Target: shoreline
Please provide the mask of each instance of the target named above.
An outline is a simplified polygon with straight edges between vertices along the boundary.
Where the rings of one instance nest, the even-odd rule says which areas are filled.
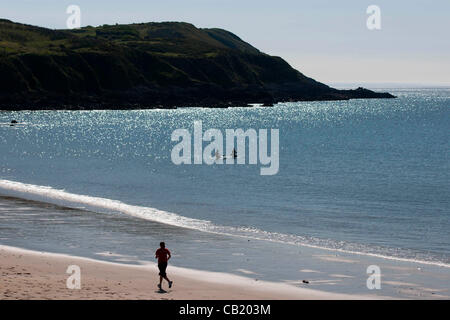
[[[285,99],[266,102],[267,101],[255,101],[251,100],[245,101],[238,101],[230,103],[226,100],[218,102],[185,102],[181,100],[176,103],[167,103],[149,104],[144,102],[131,104],[121,102],[102,104],[98,103],[94,103],[87,101],[73,104],[63,103],[46,103],[38,104],[34,102],[20,102],[4,103],[0,101],[0,112],[7,112],[36,111],[119,111],[142,110],[169,110],[190,108],[213,109],[247,108],[262,107],[270,108],[278,104],[288,103],[309,102],[322,102],[345,101],[365,99],[396,99],[396,96],[381,96],[379,97],[365,96],[359,97],[339,97],[331,98],[327,97],[323,98],[306,99],[293,99],[289,100]]]
[[[89,300],[106,299],[194,300],[333,300],[374,299],[390,298],[334,293],[306,288],[302,288],[287,284],[256,280],[237,275],[176,267],[169,264],[168,273],[169,278],[175,282],[171,290],[167,288],[167,283],[163,282],[163,289],[168,290],[162,293],[157,290],[158,276],[156,263],[149,263],[141,265],[130,265],[62,254],[36,251],[9,246],[0,245],[0,268],[2,277],[0,283],[0,300],[20,299],[70,299],[85,299]],[[66,273],[69,265],[79,265],[81,273],[81,289],[67,289],[66,282],[70,274]]]
[[[156,243],[168,229],[174,237],[170,240],[175,249],[175,264],[184,266],[177,267],[170,263],[168,273],[170,279],[176,281],[178,290],[181,278],[182,290],[159,295],[155,286],[159,281],[158,272],[150,251],[134,250],[128,246],[108,244],[111,238],[106,235],[94,235],[72,232],[99,225],[95,213],[78,209],[68,212],[61,205],[38,202],[34,204],[23,199],[20,203],[0,203],[4,210],[6,222],[9,218],[19,219],[12,224],[5,223],[5,231],[10,227],[18,233],[4,234],[6,242],[0,245],[0,270],[5,280],[0,286],[8,289],[0,293],[0,299],[152,299],[212,300],[219,299],[259,300],[342,299],[448,299],[448,289],[444,283],[450,279],[448,268],[434,265],[421,265],[416,261],[403,261],[387,259],[377,256],[363,255],[304,245],[297,246],[270,241],[254,239],[242,240],[240,236],[228,236],[206,232],[191,234],[193,230],[165,225],[163,233],[157,231],[162,225],[149,223],[149,230],[152,235],[133,237],[133,243],[139,248],[147,248],[149,243]],[[66,271],[70,264],[80,265],[80,261],[90,264],[89,274],[90,288],[87,293],[66,289],[65,282],[69,276]],[[367,269],[370,265],[379,266],[382,271],[382,291],[366,289]],[[26,227],[30,222],[39,221],[53,221],[51,225],[58,226],[62,216],[69,225],[55,229],[42,241],[40,228]],[[220,241],[226,238],[227,245],[208,248],[196,242]],[[117,283],[127,280],[130,272],[139,274],[140,279],[133,279],[126,290]],[[100,224],[108,229],[116,224],[114,216],[102,215],[104,221]],[[83,214],[85,227],[79,230],[79,223],[68,223],[79,214]],[[132,219],[126,219],[125,230],[133,230],[136,226]],[[284,252],[261,260],[261,252]],[[40,281],[43,277],[47,279],[36,287],[28,288],[31,282]],[[114,238],[122,244],[128,241],[118,233]],[[39,288],[48,288],[48,280],[54,290],[47,290],[44,296]],[[29,239],[21,242],[17,235],[22,235]],[[200,248],[206,255],[198,254],[195,248]],[[104,244],[91,246],[91,240]],[[117,284],[110,289],[110,278]],[[24,205],[28,210],[16,209]],[[38,266],[49,266],[42,270]],[[82,267],[83,278],[86,269]],[[61,240],[66,244],[57,245]],[[1,248],[6,250],[3,257]],[[98,270],[105,268],[105,273]],[[228,267],[222,268],[224,262]]]
[[[374,252],[370,252],[358,251],[344,248],[330,247],[323,245],[303,242],[287,241],[283,242],[276,239],[266,239],[258,236],[234,234],[223,232],[219,232],[208,230],[202,230],[176,223],[174,224],[158,219],[152,219],[145,216],[132,214],[135,208],[146,208],[115,200],[81,194],[76,194],[68,192],[64,190],[57,189],[10,180],[0,179],[0,198],[5,197],[33,202],[46,203],[65,208],[73,208],[67,203],[76,203],[93,207],[91,208],[85,208],[82,210],[96,212],[91,209],[99,206],[93,202],[100,200],[105,201],[111,201],[110,206],[103,205],[103,207],[131,216],[140,218],[148,221],[167,224],[175,227],[184,228],[195,231],[234,237],[238,237],[260,241],[267,241],[292,245],[297,245],[302,247],[327,251],[336,254],[347,254],[360,256],[364,258],[375,258],[389,260],[395,263],[402,262],[435,267],[450,268],[450,264],[443,261],[424,260],[419,258],[397,256]],[[49,195],[50,189],[60,203],[56,203]],[[10,192],[22,193],[27,196],[21,196]],[[177,214],[177,216],[188,219],[191,219]],[[168,212],[170,215],[175,213]],[[150,208],[155,209],[160,210],[157,208]],[[118,203],[120,204],[117,208]]]

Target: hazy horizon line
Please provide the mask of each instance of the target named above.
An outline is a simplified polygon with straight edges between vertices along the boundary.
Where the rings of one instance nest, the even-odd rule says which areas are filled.
[[[450,88],[450,83],[434,82],[414,82],[392,81],[381,82],[361,81],[351,81],[353,82],[345,81],[324,81],[325,84],[332,87],[341,86],[347,87],[348,86],[354,87],[357,86],[376,88]]]

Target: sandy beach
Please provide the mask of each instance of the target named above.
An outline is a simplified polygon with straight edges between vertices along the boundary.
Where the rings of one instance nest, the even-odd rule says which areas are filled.
[[[336,294],[304,288],[300,288],[290,285],[261,281],[229,274],[202,271],[169,266],[168,275],[174,282],[174,286],[169,290],[166,283],[162,284],[166,292],[161,292],[157,289],[158,275],[156,264],[136,265],[127,265],[65,255],[34,251],[5,246],[0,246],[0,299],[143,299],[156,300],[189,299],[197,300],[220,299],[232,300],[237,299],[253,300],[280,299],[284,300],[307,299],[364,299],[363,296]],[[81,289],[68,289],[66,283],[71,274],[65,273],[70,265],[80,266],[81,276]]]

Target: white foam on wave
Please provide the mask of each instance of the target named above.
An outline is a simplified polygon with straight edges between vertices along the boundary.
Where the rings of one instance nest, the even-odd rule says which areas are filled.
[[[65,191],[46,186],[41,186],[0,179],[0,191],[5,194],[31,200],[35,200],[73,208],[80,208],[80,205],[88,206],[91,209],[102,209],[108,211],[117,212],[144,219],[175,226],[199,230],[207,231],[207,226],[211,224],[209,221],[189,218],[181,216],[177,214],[164,211],[153,208],[131,205],[115,200],[104,198],[70,193]]]
[[[177,214],[149,207],[130,205],[117,200],[70,193],[63,190],[55,189],[48,186],[41,186],[13,181],[0,179],[0,193],[20,198],[50,203],[72,208],[79,208],[84,205],[89,208],[82,207],[80,208],[95,211],[102,211],[122,213],[131,216],[164,224],[206,232],[231,236],[234,236],[257,240],[261,240],[302,246],[350,254],[354,254],[399,261],[416,263],[450,268],[450,264],[443,262],[401,257],[370,252],[365,250],[339,248],[332,244],[327,244],[324,240],[299,236],[266,231],[251,227],[236,227],[215,225],[209,221],[185,217]]]

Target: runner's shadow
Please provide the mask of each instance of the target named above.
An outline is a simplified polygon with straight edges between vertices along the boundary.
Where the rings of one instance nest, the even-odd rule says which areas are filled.
[[[169,292],[163,289],[158,289],[160,290],[155,291],[155,293],[163,294]]]

